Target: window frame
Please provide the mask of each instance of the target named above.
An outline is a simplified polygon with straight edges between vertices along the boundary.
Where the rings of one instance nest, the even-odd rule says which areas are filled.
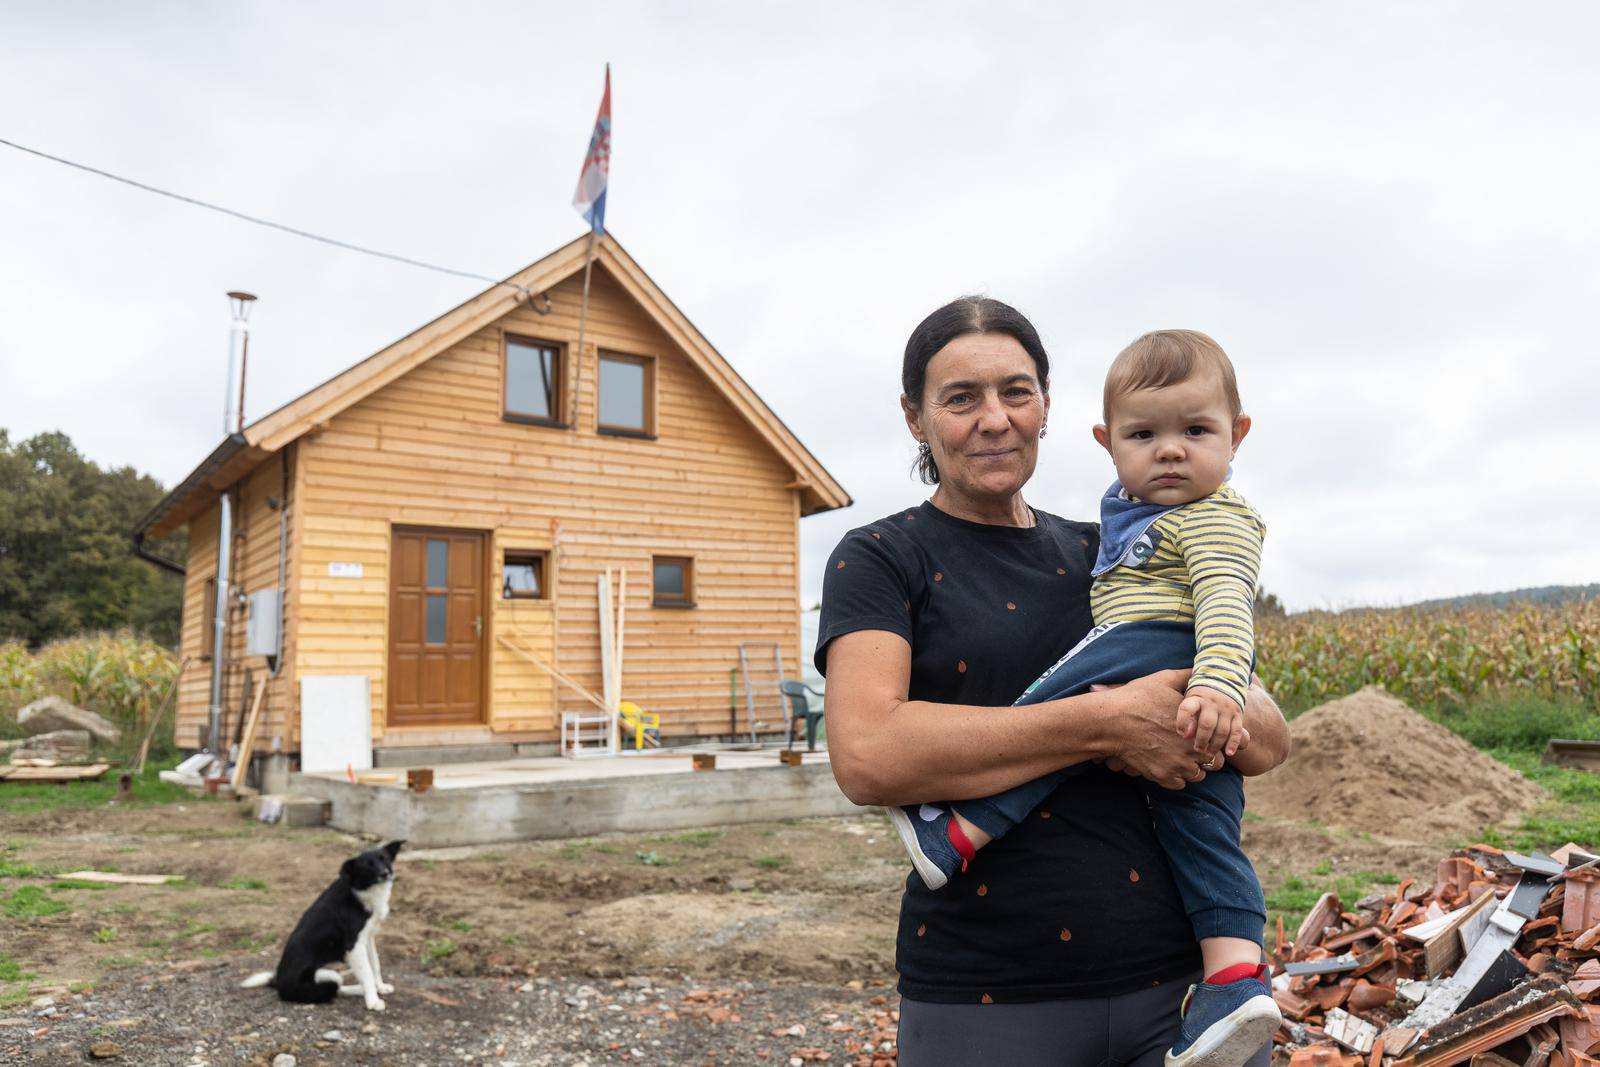
[[[547,602],[551,600],[550,591],[550,553],[548,549],[503,548],[501,557],[500,584],[500,599],[507,601],[517,600]],[[537,561],[539,593],[535,594],[524,592],[508,591],[506,584],[506,569],[514,563],[519,565],[531,561]]]
[[[598,350],[595,377],[595,410],[596,432],[603,435],[652,440],[658,438],[657,415],[657,355],[636,353],[606,348]],[[642,411],[645,424],[643,428],[607,424],[600,421],[601,399],[601,365],[608,359],[617,362],[638,364],[644,368]]]
[[[217,575],[213,574],[205,579],[202,588],[200,649],[199,660],[204,661],[213,661],[215,653],[214,644],[215,636]]]
[[[653,554],[651,558],[651,594],[653,607],[682,608],[696,608],[694,577],[694,557],[686,555],[661,555]],[[663,596],[656,587],[655,574],[657,565],[676,563],[682,565],[683,575],[683,593],[679,595],[670,594]]]
[[[502,421],[564,429],[570,425],[565,421],[568,399],[568,346],[564,343],[509,331],[501,331],[499,350],[500,372],[500,404]],[[509,348],[513,342],[552,350],[555,358],[555,381],[552,407],[558,414],[547,416],[511,411],[508,406]]]

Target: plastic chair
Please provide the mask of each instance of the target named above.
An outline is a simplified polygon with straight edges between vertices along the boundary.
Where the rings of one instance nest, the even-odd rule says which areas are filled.
[[[823,719],[825,713],[821,710],[812,710],[807,695],[822,697],[823,693],[798,681],[782,680],[779,687],[781,692],[790,702],[789,740],[791,745],[795,738],[795,731],[800,721],[804,719],[808,750],[815,750],[817,723]]]

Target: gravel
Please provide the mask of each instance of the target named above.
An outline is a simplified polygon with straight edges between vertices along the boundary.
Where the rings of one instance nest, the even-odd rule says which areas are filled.
[[[121,977],[80,993],[63,993],[22,1011],[0,1010],[0,1064],[100,1063],[184,1067],[343,1067],[347,1065],[520,1065],[524,1067],[598,1067],[613,1064],[707,1065],[832,1063],[860,1067],[891,1066],[898,998],[885,987],[856,981],[844,986],[739,982],[716,986],[681,977],[630,976],[608,981],[543,977],[461,978],[385,974],[398,987],[382,1013],[367,1012],[359,998],[340,998],[327,1006],[280,1003],[269,990],[239,990],[243,970],[224,961],[208,961],[208,966]]]

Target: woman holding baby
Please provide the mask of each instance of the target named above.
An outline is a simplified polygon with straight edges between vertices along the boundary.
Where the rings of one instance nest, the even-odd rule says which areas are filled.
[[[816,663],[826,676],[830,756],[839,785],[854,802],[888,807],[915,866],[903,898],[897,941],[901,1067],[966,1064],[1212,1067],[1264,1064],[1276,1016],[1260,965],[1261,892],[1237,843],[1243,798],[1238,775],[1263,773],[1288,756],[1288,730],[1276,706],[1253,680],[1249,603],[1264,524],[1226,484],[1229,462],[1248,429],[1227,358],[1206,335],[1174,330],[1145,336],[1120,355],[1108,381],[1106,422],[1095,431],[1119,471],[1099,526],[1037,511],[1022,498],[1049,421],[1049,360],[1034,328],[1017,310],[989,298],[962,298],[933,313],[914,330],[904,355],[902,405],[924,479],[937,487],[929,501],[847,533],[828,561]]]

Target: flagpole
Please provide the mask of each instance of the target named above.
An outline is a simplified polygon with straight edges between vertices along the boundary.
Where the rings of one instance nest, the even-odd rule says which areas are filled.
[[[576,353],[573,363],[573,385],[572,416],[570,429],[576,432],[578,420],[578,395],[584,349],[584,339],[589,301],[591,271],[598,235],[597,231],[591,228],[586,252],[579,327]]]

